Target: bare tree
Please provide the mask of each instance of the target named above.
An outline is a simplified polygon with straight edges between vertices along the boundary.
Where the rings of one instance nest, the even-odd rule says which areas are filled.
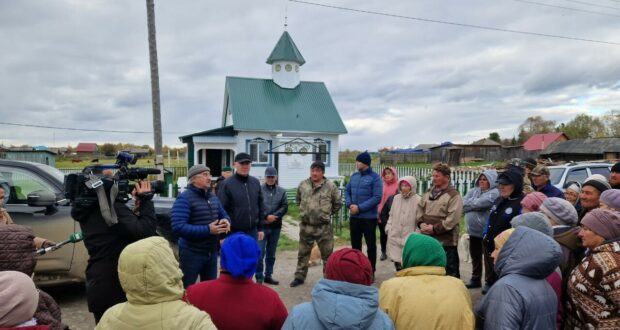
[[[157,166],[162,172],[159,179],[163,179],[163,165],[162,142],[161,112],[160,107],[160,96],[159,83],[158,66],[157,51],[156,38],[155,19],[154,0],[146,0],[147,10],[148,39],[149,49],[149,56],[151,72],[151,82],[153,122],[154,137],[155,155],[155,162]]]

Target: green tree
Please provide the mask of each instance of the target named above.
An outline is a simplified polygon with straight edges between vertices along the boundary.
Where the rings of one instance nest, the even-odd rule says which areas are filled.
[[[568,137],[572,139],[583,138],[597,138],[606,136],[605,126],[601,120],[597,117],[590,116],[586,114],[579,114],[569,122],[565,124],[561,124],[559,127],[561,132],[565,133]]]
[[[501,143],[501,140],[500,135],[496,132],[491,132],[489,135],[489,139],[499,143]]]
[[[101,145],[99,149],[101,153],[102,153],[106,156],[111,156],[115,155],[117,150],[115,145],[111,143],[103,143],[105,144]]]

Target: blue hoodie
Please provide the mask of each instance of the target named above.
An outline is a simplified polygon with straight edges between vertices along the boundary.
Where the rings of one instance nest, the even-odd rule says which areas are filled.
[[[282,329],[290,330],[295,329],[337,329],[341,330],[374,329],[380,330],[385,329],[394,329],[393,322],[386,313],[379,309],[379,303],[378,288],[340,281],[322,279],[317,282],[312,292],[312,301],[295,306],[289,315]]]
[[[466,195],[463,199],[463,212],[469,236],[481,238],[486,221],[490,213],[490,210],[499,196],[499,191],[497,188],[497,182],[496,182],[498,174],[495,170],[485,170],[478,178],[475,183],[475,187],[468,191]],[[483,193],[479,186],[479,181],[482,174],[486,177],[491,187]]]

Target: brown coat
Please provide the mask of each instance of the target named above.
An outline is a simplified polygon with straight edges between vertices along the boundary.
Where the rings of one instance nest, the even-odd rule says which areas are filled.
[[[0,225],[5,225],[14,223],[8,212],[5,208],[0,208]],[[34,237],[34,244],[36,249],[39,249],[45,246],[45,247],[53,245],[54,244],[50,241],[46,242],[47,240],[43,238],[38,237]]]
[[[463,201],[458,191],[452,186],[447,186],[449,187],[442,191],[434,198],[432,198],[432,188],[425,192],[418,204],[418,209],[416,213],[416,228],[420,228],[421,223],[429,224],[433,226],[433,233],[431,236],[437,239],[442,243],[444,247],[452,247],[458,244],[459,227],[463,206]]]

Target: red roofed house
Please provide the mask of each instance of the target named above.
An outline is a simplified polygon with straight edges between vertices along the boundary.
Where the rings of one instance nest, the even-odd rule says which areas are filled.
[[[96,144],[97,143],[79,143],[75,150],[76,153],[84,155],[88,154],[92,155],[98,152],[98,148]]]
[[[559,132],[560,133],[547,133],[535,134],[528,139],[523,145],[523,149],[527,151],[541,151],[554,142],[559,141],[557,142],[565,141],[569,140],[568,136],[563,133]]]

